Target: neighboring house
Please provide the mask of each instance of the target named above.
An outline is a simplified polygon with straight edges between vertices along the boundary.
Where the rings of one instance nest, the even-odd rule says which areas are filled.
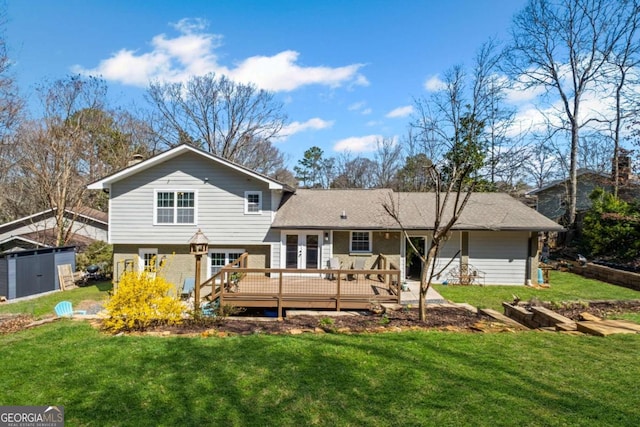
[[[21,250],[56,247],[56,232],[55,209],[47,210],[0,225],[0,252],[12,252]],[[77,209],[66,209],[64,214],[65,220],[72,224],[72,237],[64,246],[76,246],[80,251],[96,240],[107,241],[108,237],[108,214],[93,209],[84,207]]]
[[[248,252],[248,268],[325,269],[330,258],[338,257],[345,269],[364,259],[364,268],[371,268],[383,253],[394,267],[404,271],[406,244],[400,228],[385,211],[383,204],[392,200],[399,206],[401,220],[408,233],[428,241],[433,219],[434,193],[395,193],[391,190],[296,190],[270,178],[189,145],[181,145],[122,170],[90,185],[90,189],[109,191],[109,241],[114,246],[114,272],[116,282],[124,269],[133,268],[142,271],[155,263],[164,265],[166,278],[180,287],[185,278],[194,277],[194,257],[189,254],[189,241],[199,228],[209,240],[209,252],[204,263],[202,277],[210,277],[241,254]],[[538,231],[560,231],[561,227],[507,195],[495,193],[475,193],[443,249],[442,268],[454,256],[451,266],[468,263],[485,272],[487,284],[522,284],[536,276]]]
[[[535,199],[536,210],[545,216],[559,223],[566,212],[568,204],[570,180],[568,179],[557,180],[537,189],[528,192],[527,195]],[[576,208],[577,212],[582,212],[588,210],[591,206],[591,201],[588,196],[598,187],[611,191],[612,188],[610,175],[586,169],[581,169],[577,171],[577,179]]]
[[[530,191],[526,194],[535,201],[536,210],[545,216],[557,222],[561,222],[568,206],[570,180],[568,179],[554,181],[540,188]],[[576,210],[578,214],[589,210],[592,204],[589,195],[597,188],[602,188],[609,192],[613,191],[612,179],[610,174],[580,168],[577,172]],[[621,174],[619,190],[619,197],[628,201],[640,198],[640,183],[632,174]]]

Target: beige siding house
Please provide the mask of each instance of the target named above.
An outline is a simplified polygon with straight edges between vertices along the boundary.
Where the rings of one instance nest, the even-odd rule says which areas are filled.
[[[194,258],[189,253],[189,239],[200,229],[209,240],[209,249],[200,277],[207,278],[244,252],[248,252],[248,267],[262,268],[323,269],[329,265],[329,260],[337,258],[343,268],[377,268],[383,257],[394,268],[406,271],[407,243],[402,229],[426,246],[432,229],[435,196],[428,193],[396,193],[389,189],[366,190],[296,190],[265,176],[216,156],[187,145],[181,145],[116,173],[90,185],[90,189],[109,191],[110,198],[109,240],[114,246],[114,269],[115,281],[124,269],[143,269],[153,261],[165,264],[167,278],[179,287],[186,278],[194,277]],[[446,280],[447,270],[463,264],[471,264],[483,271],[485,284],[525,284],[537,267],[537,236],[539,231],[560,231],[562,227],[507,195],[494,193],[475,193],[441,253],[440,267],[445,267],[439,280]],[[402,227],[389,216],[383,205],[391,202],[399,208]]]

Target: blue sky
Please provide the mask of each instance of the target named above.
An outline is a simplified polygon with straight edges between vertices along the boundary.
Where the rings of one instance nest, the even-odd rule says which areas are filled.
[[[331,157],[345,151],[366,155],[374,148],[374,140],[381,137],[400,138],[406,133],[414,98],[429,94],[426,85],[455,64],[470,65],[479,45],[491,37],[505,38],[513,15],[524,6],[526,0],[306,1],[168,1],[8,0],[7,36],[13,68],[23,95],[31,95],[36,84],[78,72],[102,76],[108,82],[110,96],[114,104],[126,107],[134,103],[142,107],[147,106],[142,96],[149,78],[179,80],[191,75],[214,71],[273,91],[282,103],[291,123],[287,137],[276,143],[286,153],[291,167],[310,146],[318,145]]]

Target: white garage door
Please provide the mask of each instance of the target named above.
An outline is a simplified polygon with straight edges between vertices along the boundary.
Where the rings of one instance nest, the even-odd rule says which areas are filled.
[[[471,231],[469,235],[469,263],[485,274],[485,284],[494,284],[523,285],[526,279],[526,269],[528,253],[528,246],[529,232],[479,232]]]

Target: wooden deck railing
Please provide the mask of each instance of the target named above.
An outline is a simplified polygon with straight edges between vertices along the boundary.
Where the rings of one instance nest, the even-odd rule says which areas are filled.
[[[400,303],[400,270],[367,269],[363,270],[345,269],[266,269],[229,266],[221,269],[223,286],[219,286],[213,294],[214,298],[219,298],[220,305],[227,304],[246,307],[277,307],[278,317],[282,317],[282,308],[316,308],[333,309],[339,311],[343,309],[368,309],[372,304],[389,303]]]

